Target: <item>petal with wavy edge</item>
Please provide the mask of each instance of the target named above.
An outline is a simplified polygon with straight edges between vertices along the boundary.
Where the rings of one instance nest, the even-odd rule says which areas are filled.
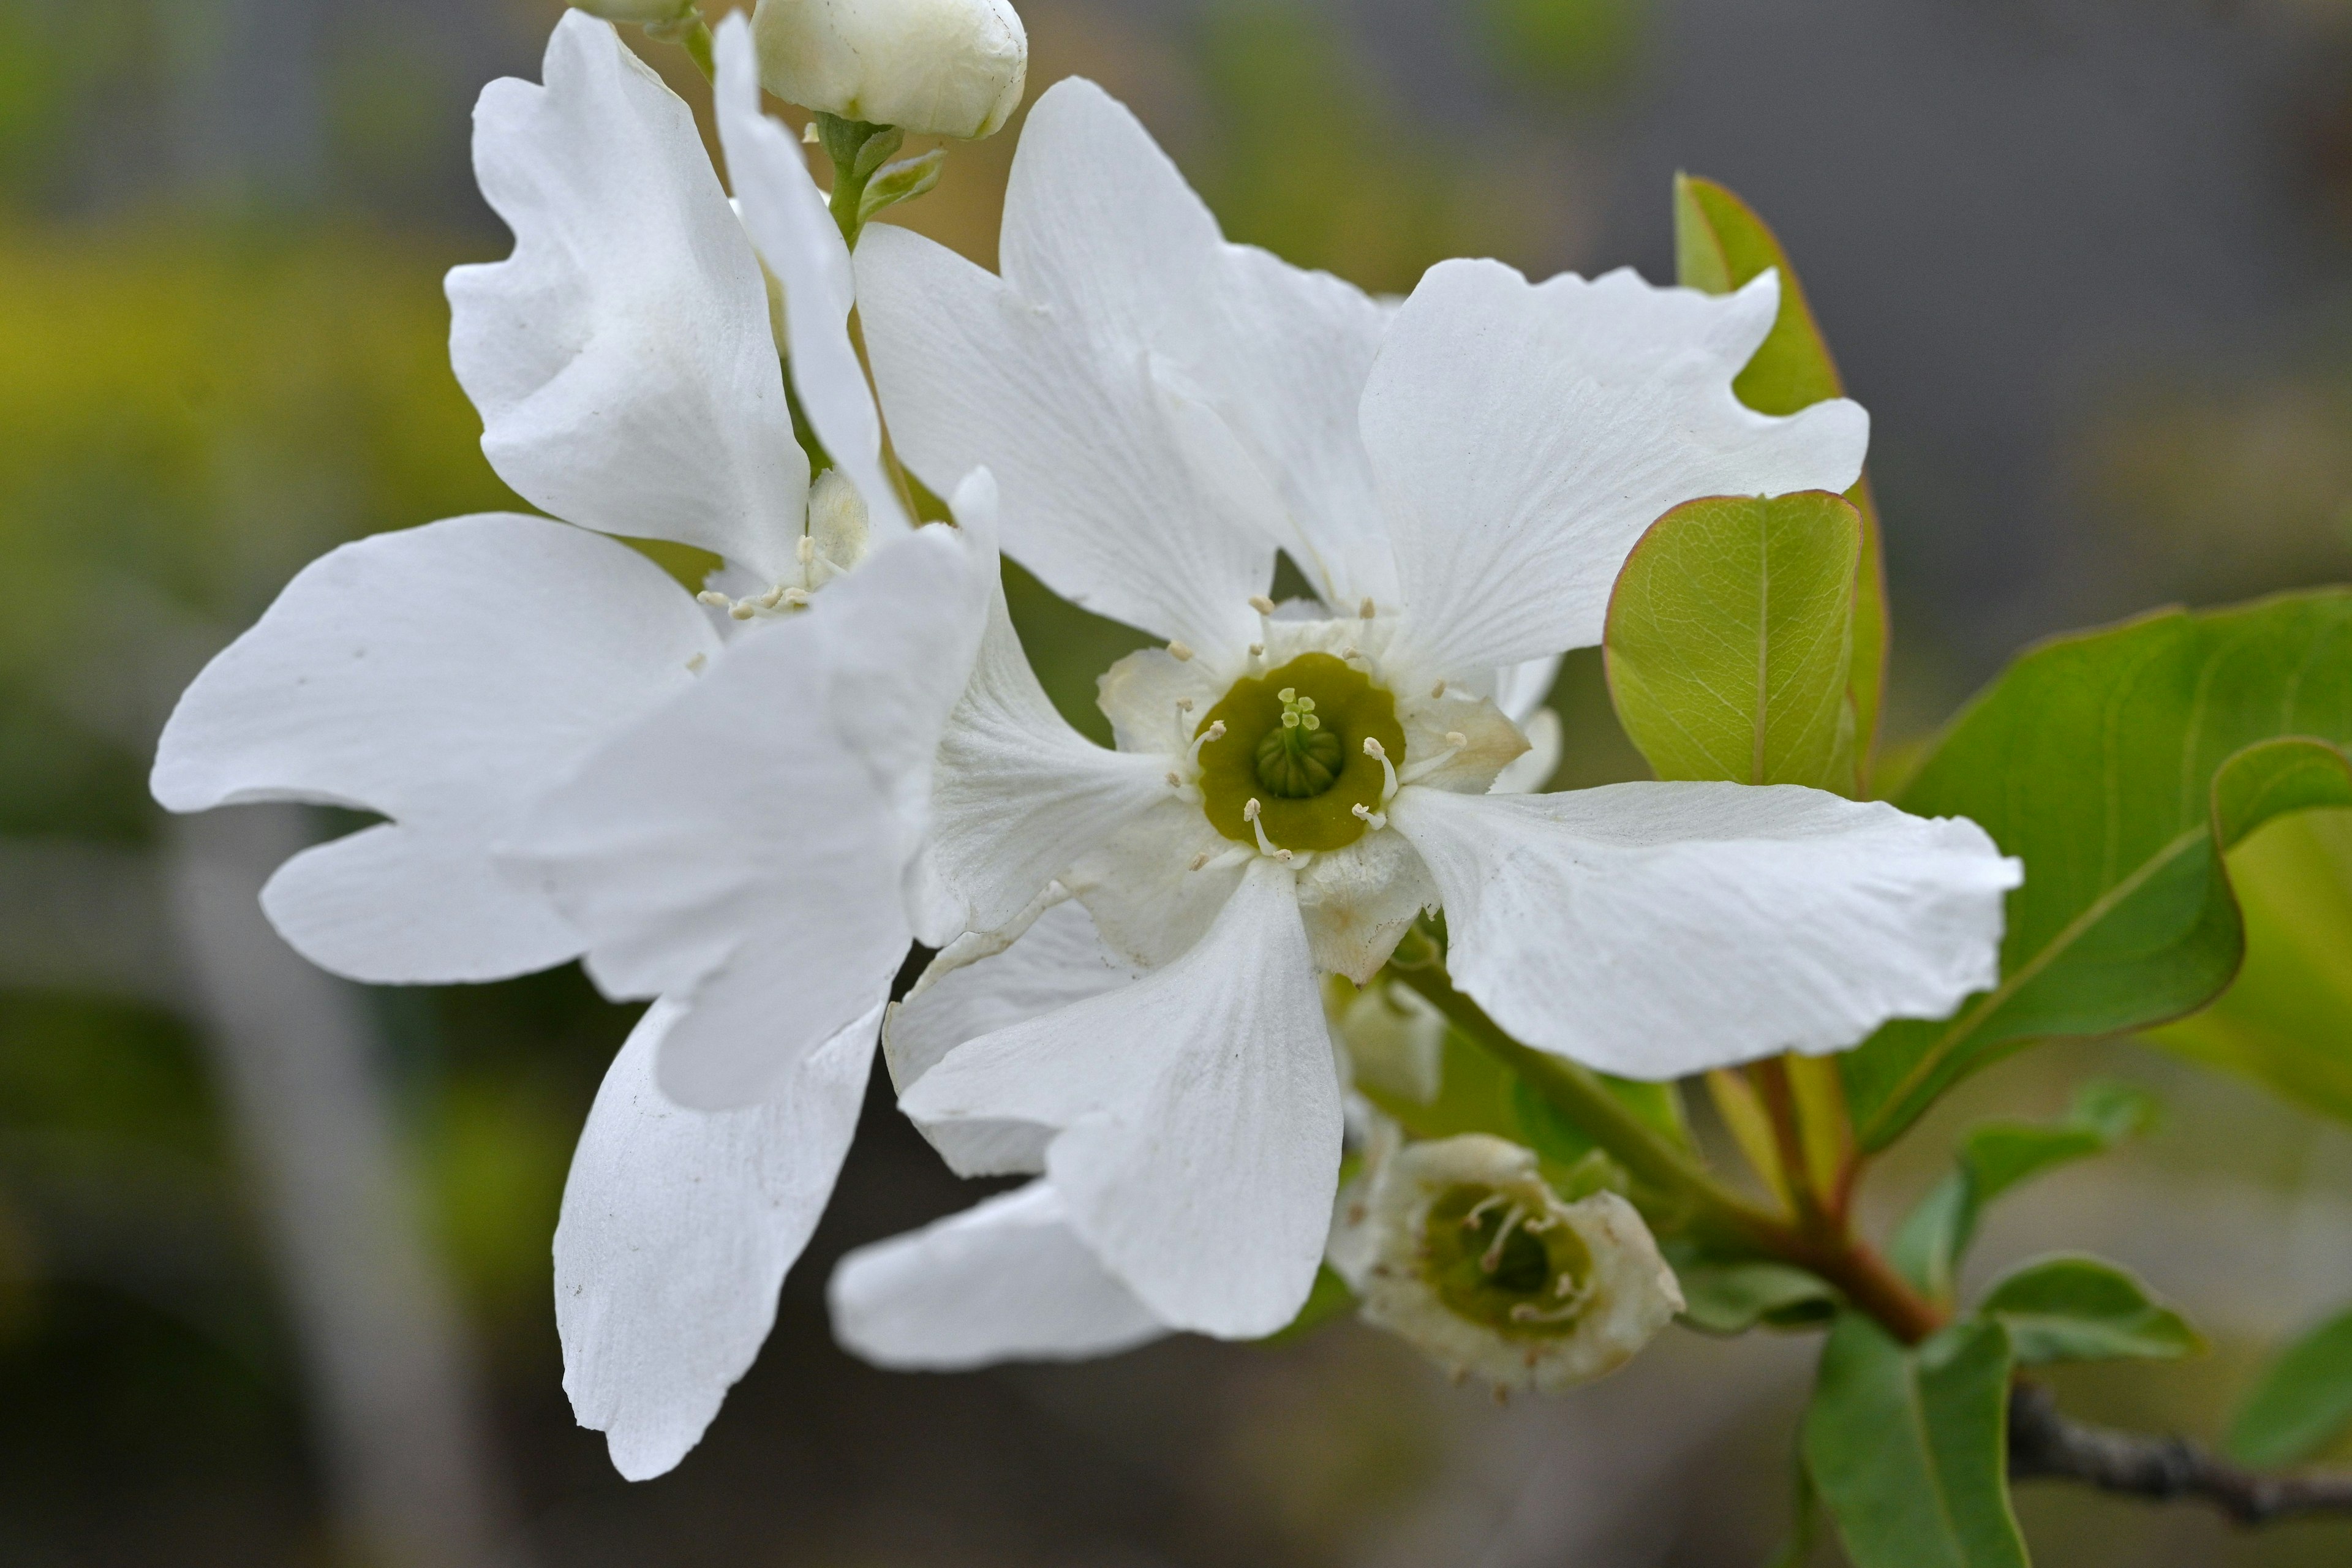
[[[988,628],[971,681],[950,715],[940,744],[932,811],[931,868],[966,908],[965,929],[988,931],[1004,924],[1070,864],[1153,806],[1172,797],[1166,757],[1105,750],[1084,738],[1061,717],[1037,682],[999,593],[992,601]]]
[[[1867,438],[1867,416],[1849,400],[1826,401],[1784,419],[1759,415],[1738,404],[1730,384],[1769,329],[1778,307],[1777,274],[1766,274],[1727,298],[1650,286],[1628,270],[1589,280],[1570,273],[1536,285],[1499,262],[1448,261],[1431,268],[1391,325],[1362,403],[1362,428],[1382,499],[1414,639],[1441,671],[1513,664],[1601,641],[1608,594],[1628,552],[1649,525],[1677,503],[1705,496],[1845,489],[1859,474]]]
[[[183,812],[258,800],[308,801],[379,812],[394,820],[292,858],[264,889],[264,907],[289,943],[332,972],[379,984],[489,980],[544,968],[577,955],[583,940],[534,888],[499,870],[489,852],[527,805],[610,735],[694,679],[689,666],[720,651],[707,617],[660,568],[618,542],[545,519],[488,513],[373,537],[341,547],[302,570],[257,624],[213,660],[184,693],[160,739],[151,787],[161,805]]]
[[[1409,787],[1391,804],[1391,824],[1419,848],[1443,895],[1454,980],[1503,1026],[1526,1042],[1621,1076],[1660,1080],[1789,1050],[1820,1054],[1850,1047],[1888,1018],[1945,1016],[1967,995],[1997,982],[2004,895],[2023,875],[1972,821],[1912,817],[1884,803],[1862,803],[1801,787],[1706,783],[1638,783],[1545,795],[1474,796]]]
[[[589,973],[614,996],[671,995],[692,1005],[666,1037],[657,1069],[663,1092],[682,1104],[715,1110],[764,1100],[803,1058],[884,997],[912,937],[902,889],[919,835],[925,772],[940,730],[972,665],[996,577],[996,556],[984,529],[930,526],[885,547],[787,621],[741,637],[695,688],[603,746],[511,841],[516,859],[537,868],[562,910],[587,936]]]
[[[1001,952],[971,962],[950,949],[935,959],[913,991],[890,1011],[884,1036],[885,1055],[894,1084],[903,1092],[954,1047],[969,1040],[1099,994],[1139,977],[1143,971],[1109,950],[1083,905],[1066,900],[1044,910],[1023,933]]]
[[[1563,752],[1564,734],[1559,716],[1549,709],[1539,709],[1521,722],[1529,750],[1504,767],[1488,792],[1502,795],[1540,793],[1559,764]]]
[[[879,1006],[816,1050],[765,1102],[716,1114],[680,1108],[664,1099],[654,1080],[660,1043],[686,1009],[667,1000],[650,1008],[607,1071],[573,1157],[554,1239],[556,1314],[564,1359],[564,1385],[581,1426],[606,1432],[613,1464],[632,1481],[667,1473],[699,1441],[730,1388],[751,1366],[772,1325],[782,1280],[806,1244],[830,1194],[859,1118]]]
[[[1328,1227],[1341,1139],[1340,1095],[1318,984],[1289,869],[1258,858],[1204,938],[1184,956],[1135,983],[962,1045],[917,1082],[901,1106],[931,1133],[964,1121],[1050,1130],[1045,1171],[1065,1199],[1074,1231],[1157,1318],[1170,1325],[1230,1338],[1263,1336],[1288,1323],[1309,1291]]]
[[[881,463],[879,421],[868,384],[847,331],[856,295],[848,247],[810,173],[798,137],[761,111],[758,67],[748,21],[736,12],[717,27],[714,99],[718,126],[743,226],[782,287],[791,350],[788,368],[803,410],[825,451],[849,479],[872,517],[903,530],[912,526]]]
[[[1062,1198],[1049,1182],[1038,1181],[908,1234],[853,1251],[837,1268],[827,1290],[836,1337],[845,1347],[877,1365],[905,1370],[963,1370],[1006,1361],[1070,1360],[1117,1353],[1162,1336],[1169,1331],[1097,1259],[1070,1226]]]
[[[1204,934],[1241,879],[1241,868],[1223,862],[1238,847],[1211,826],[1198,805],[1171,796],[1143,813],[1097,847],[1074,860],[1060,879],[1088,910],[1108,947],[1139,966],[1156,967],[1178,958]]]
[[[1004,549],[1072,602],[1237,664],[1256,624],[1246,601],[1271,583],[1273,546],[1254,530],[1223,515],[1223,488],[1197,476],[1171,421],[1169,393],[1153,376],[1148,352],[1120,353],[934,242],[882,224],[867,228],[855,256],[861,319],[881,401],[899,456],[934,488],[982,462],[994,469],[1003,489]]]
[[[1225,243],[1212,215],[1133,114],[1092,82],[1071,78],[1045,92],[1027,115],[1007,193],[1001,249],[1003,276],[1018,295],[1129,352],[1149,352],[1162,361],[1164,377],[1217,416],[1258,484],[1231,498],[1235,507],[1293,556],[1328,602],[1352,610],[1364,595],[1392,603],[1396,584],[1358,422],[1358,406],[1389,316],[1369,295],[1328,273],[1299,270],[1261,249]],[[1219,459],[1223,447],[1196,445],[1195,461]]]
[[[791,570],[805,510],[809,469],[793,434],[759,261],[712,169],[688,108],[624,45],[611,26],[571,11],[558,23],[545,55],[545,86],[506,78],[487,86],[476,111],[475,162],[482,193],[517,237],[508,259],[450,271],[451,363],[485,422],[483,449],[502,479],[547,512],[605,532],[685,542],[751,566],[772,583]]]

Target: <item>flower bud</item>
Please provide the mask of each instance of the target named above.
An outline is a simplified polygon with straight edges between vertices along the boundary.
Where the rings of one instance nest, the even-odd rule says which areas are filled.
[[[1636,1210],[1621,1196],[1605,1191],[1566,1204],[1544,1183],[1533,1152],[1495,1137],[1473,1134],[1409,1145],[1381,1163],[1366,1204],[1371,1260],[1360,1284],[1363,1318],[1401,1336],[1460,1376],[1478,1375],[1497,1388],[1556,1392],[1607,1374],[1632,1358],[1684,1305],[1677,1282]]]
[[[682,20],[694,10],[694,0],[574,0],[574,7],[594,16],[614,23],[655,25]]]
[[[1346,1047],[1354,1082],[1374,1093],[1412,1104],[1431,1104],[1441,1091],[1445,1019],[1433,1005],[1410,988],[1379,980],[1360,990],[1336,975],[1328,982],[1327,1003],[1337,1034]]]
[[[850,120],[967,139],[988,136],[1001,127],[1020,101],[1025,83],[1027,47],[1024,28],[1008,0],[759,0],[752,25],[763,86],[780,99]]]

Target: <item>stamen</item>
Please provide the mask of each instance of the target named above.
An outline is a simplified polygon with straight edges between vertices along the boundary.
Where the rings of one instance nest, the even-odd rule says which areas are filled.
[[[1447,731],[1444,738],[1448,744],[1444,752],[1409,765],[1401,776],[1400,784],[1412,784],[1444,766],[1468,744],[1467,737],[1460,731]]]
[[[697,595],[698,602],[707,605],[722,608],[731,608],[732,602],[726,594],[706,589]]]
[[[1249,655],[1253,660],[1262,660],[1265,653],[1265,645],[1262,643],[1254,643],[1249,646]]]
[[[813,562],[815,552],[814,540],[810,535],[803,533],[796,542],[796,555],[800,563],[804,567]]]
[[[761,608],[772,610],[784,598],[786,591],[783,585],[780,584],[755,598],[752,602]]]
[[[758,607],[749,599],[738,602],[731,605],[730,612],[731,617],[740,621],[748,621],[755,616]]]
[[[1490,1247],[1480,1258],[1479,1264],[1484,1272],[1493,1274],[1498,1270],[1507,1241],[1514,1229],[1525,1216],[1526,1211],[1522,1206],[1515,1204],[1508,1210]]]
[[[1290,864],[1295,857],[1291,850],[1274,846],[1269,839],[1260,819],[1262,807],[1259,799],[1251,796],[1244,809],[1244,817],[1253,827],[1260,852],[1286,865]]]
[[[1173,640],[1167,645],[1167,650],[1171,657],[1181,662],[1190,661],[1194,656],[1194,650],[1180,640]]]
[[[1228,868],[1244,863],[1253,858],[1254,852],[1246,847],[1237,846],[1233,848],[1213,857],[1208,852],[1202,852],[1191,864],[1191,869],[1197,871],[1205,870],[1213,871]]]
[[[708,659],[705,654],[698,652],[688,660],[686,667],[691,673],[699,674],[707,665]]]
[[[1366,736],[1362,748],[1364,752],[1381,763],[1383,770],[1384,783],[1381,801],[1381,806],[1385,807],[1398,792],[1401,783],[1397,771],[1377,737]]]
[[[1262,616],[1270,616],[1276,610],[1276,605],[1268,596],[1262,595],[1255,595],[1249,597],[1248,604]]]
[[[1375,618],[1375,605],[1372,597],[1367,596],[1362,599],[1359,612],[1360,620],[1370,621]]]
[[[786,607],[796,609],[805,608],[811,603],[811,595],[807,590],[797,588],[786,588],[781,595],[782,601]]]
[[[1203,868],[1209,862],[1212,858],[1209,852],[1203,851],[1196,855],[1189,865],[1189,869],[1196,872]]]
[[[1222,739],[1227,731],[1223,720],[1217,720],[1192,742],[1188,754],[1189,763],[1196,769],[1200,764],[1200,750],[1206,744]]]
[[[1172,787],[1180,789],[1184,787],[1183,781],[1179,773],[1172,770],[1169,770],[1164,775],[1167,783]]]
[[[1442,699],[1447,689],[1447,681],[1441,678],[1433,688],[1430,695],[1433,700]]]
[[[1388,821],[1384,814],[1373,811],[1359,801],[1350,806],[1351,814],[1366,823],[1374,831],[1384,829]]]

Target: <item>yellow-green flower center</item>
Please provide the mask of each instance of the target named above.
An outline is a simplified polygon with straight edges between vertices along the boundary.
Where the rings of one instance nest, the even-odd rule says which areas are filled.
[[[1244,678],[1201,721],[1194,733],[1203,736],[1221,722],[1223,733],[1199,749],[1204,811],[1220,833],[1243,844],[1255,844],[1258,826],[1276,847],[1300,851],[1337,849],[1356,841],[1369,826],[1354,807],[1379,812],[1387,775],[1379,757],[1365,752],[1365,739],[1376,740],[1391,764],[1402,765],[1406,743],[1391,694],[1358,669],[1328,654],[1309,652],[1261,677]],[[1248,810],[1251,800],[1259,802],[1255,826]]]
[[[1593,1259],[1576,1230],[1538,1194],[1525,1194],[1478,1185],[1461,1185],[1444,1191],[1430,1205],[1422,1239],[1422,1266],[1428,1283],[1449,1310],[1503,1334],[1547,1339],[1570,1333],[1589,1305]]]

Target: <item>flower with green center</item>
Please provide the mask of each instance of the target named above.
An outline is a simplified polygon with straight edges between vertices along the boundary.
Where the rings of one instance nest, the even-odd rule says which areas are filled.
[[[1359,1246],[1333,1246],[1334,1257],[1356,1257],[1351,1272],[1366,1320],[1397,1333],[1460,1375],[1477,1375],[1499,1389],[1558,1391],[1603,1375],[1629,1361],[1684,1305],[1677,1282],[1636,1210],[1614,1193],[1601,1192],[1569,1204],[1546,1184],[1533,1152],[1500,1139],[1472,1134],[1407,1146],[1381,1160],[1365,1179],[1364,1195],[1342,1223],[1364,1232]]]
[[[933,488],[982,463],[1001,480],[1004,549],[1064,596],[1167,639],[1114,665],[1098,684],[1117,749],[1087,742],[1055,712],[1001,615],[929,770],[932,817],[920,893],[957,905],[970,935],[943,953],[885,1034],[904,1108],[963,1173],[1043,1172],[1054,1202],[990,1210],[934,1238],[945,1284],[926,1318],[894,1272],[892,1338],[856,1342],[905,1360],[929,1321],[971,1356],[988,1333],[972,1281],[1002,1212],[1007,1271],[1041,1268],[1030,1220],[1050,1212],[1070,1237],[1066,1300],[1104,1302],[1106,1336],[1137,1302],[1162,1325],[1239,1338],[1275,1331],[1297,1312],[1322,1257],[1340,1156],[1342,1100],[1321,999],[1324,973],[1368,981],[1423,910],[1443,909],[1454,981],[1522,1041],[1618,1074],[1658,1079],[1781,1051],[1843,1049],[1890,1016],[1941,1016],[1995,977],[2003,894],[2019,874],[1979,828],[1802,789],[1654,782],[1550,795],[1506,794],[1557,655],[1599,642],[1609,593],[1632,545],[1664,511],[1695,497],[1846,489],[1859,473],[1867,422],[1843,400],[1771,418],[1744,407],[1731,386],[1779,310],[1771,275],[1724,298],[1649,286],[1629,272],[1533,283],[1495,262],[1443,262],[1393,310],[1335,279],[1230,244],[1134,120],[1089,83],[1062,82],[1031,110],[1007,195],[997,277],[903,229],[869,227],[856,254],[864,333],[897,451]],[[1278,549],[1312,591],[1280,606],[1267,594]],[[1026,1310],[995,1320],[1006,1344],[1034,1348],[1039,1321]]]

